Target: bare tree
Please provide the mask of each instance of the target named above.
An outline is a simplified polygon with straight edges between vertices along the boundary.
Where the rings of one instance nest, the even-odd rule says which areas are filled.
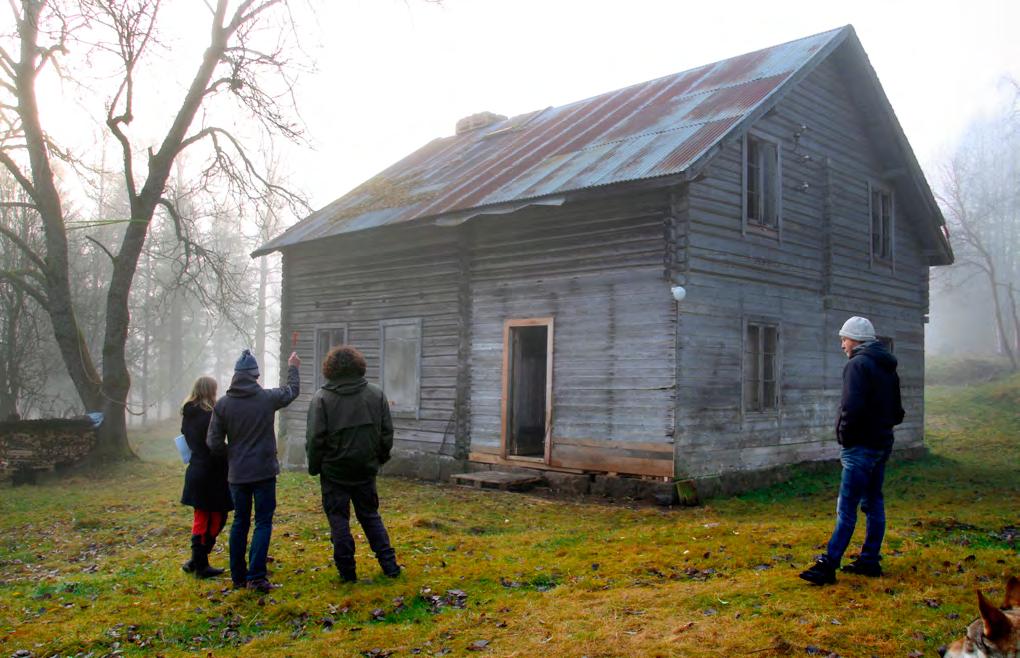
[[[0,421],[27,413],[26,405],[31,391],[40,388],[45,382],[45,375],[32,368],[32,361],[23,357],[39,350],[41,338],[36,321],[40,309],[20,287],[11,284],[9,279],[0,279]],[[10,176],[1,176],[0,195],[7,207],[0,208],[0,226],[17,235],[19,240],[27,244],[38,243],[38,231],[34,229],[29,205],[15,188]],[[4,272],[26,272],[25,256],[3,235],[0,239],[0,266]],[[16,205],[24,202],[24,207]]]
[[[0,421],[12,417],[29,417],[35,413],[43,413],[61,405],[59,387],[49,385],[54,364],[51,333],[42,308],[20,287],[12,283],[11,278],[0,276]],[[21,243],[39,248],[42,242],[38,215],[31,209],[29,200],[10,175],[0,169],[0,226],[5,230],[0,232],[0,271],[16,276],[28,273],[32,268],[28,258],[11,240],[7,235],[15,234]]]
[[[1017,310],[1017,293],[1020,286],[1020,116],[1017,112],[1018,105],[1015,101],[995,119],[975,122],[951,159],[943,167],[939,199],[945,210],[953,235],[959,266],[965,274],[955,277],[955,286],[971,287],[974,274],[982,281],[990,302],[991,322],[994,327],[997,350],[1007,358],[1015,371],[1020,363],[1020,315]]]
[[[27,272],[3,272],[0,276],[37,302],[49,315],[62,360],[86,410],[102,410],[105,416],[94,456],[107,459],[131,456],[126,434],[126,405],[131,381],[125,352],[129,325],[129,294],[149,228],[160,207],[171,217],[189,260],[202,256],[201,246],[193,242],[175,205],[165,192],[175,162],[185,151],[198,153],[205,161],[198,178],[202,185],[259,203],[277,194],[297,205],[302,200],[269,182],[260,172],[256,159],[245,149],[246,139],[215,122],[217,107],[240,108],[264,137],[300,140],[300,131],[287,115],[292,102],[291,84],[280,25],[291,26],[285,0],[218,0],[207,3],[206,48],[155,146],[140,150],[131,129],[143,85],[163,83],[142,77],[146,53],[158,46],[164,0],[11,0],[9,4],[16,31],[0,42],[0,162],[27,194],[29,206],[41,219],[45,244],[41,250],[22,240],[15,231],[0,229],[32,264]],[[119,172],[130,210],[119,245],[107,253],[112,266],[104,303],[104,332],[100,355],[92,354],[78,318],[70,277],[68,200],[61,194],[55,173],[57,161],[83,172],[83,164],[70,147],[56,143],[40,109],[40,78],[87,65],[73,57],[112,56],[120,75],[101,118],[120,150]],[[276,42],[266,42],[266,33],[281,35]]]
[[[260,364],[268,363],[266,348],[271,326],[275,325],[270,316],[270,303],[274,288],[279,284],[280,272],[278,257],[267,255],[258,259],[256,296],[255,339],[254,345],[256,357]],[[279,204],[270,203],[260,207],[254,222],[257,231],[253,237],[256,248],[266,243],[277,236],[284,229],[283,216],[284,208]],[[281,183],[280,164],[274,160],[269,171],[269,176],[277,185]]]

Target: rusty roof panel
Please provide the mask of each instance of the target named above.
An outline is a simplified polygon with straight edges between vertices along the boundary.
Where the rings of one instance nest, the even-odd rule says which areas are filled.
[[[435,218],[498,204],[514,203],[593,187],[685,172],[795,75],[841,42],[853,29],[846,27],[642,83],[562,106],[522,114],[464,134],[434,140],[340,198],[312,214],[255,253],[264,253],[313,239],[423,218]]]

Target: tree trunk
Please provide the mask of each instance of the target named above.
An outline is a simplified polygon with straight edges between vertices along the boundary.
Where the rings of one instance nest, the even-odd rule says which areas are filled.
[[[184,354],[183,350],[183,308],[181,295],[178,291],[173,293],[170,316],[168,323],[168,332],[169,384],[168,388],[171,412],[187,395],[185,388],[187,383],[183,379]]]
[[[146,252],[145,263],[145,280],[142,310],[144,319],[143,324],[141,378],[141,420],[144,426],[149,420],[149,386],[150,382],[149,361],[149,356],[151,340],[152,318],[152,311],[150,302],[151,288],[151,258]]]
[[[269,271],[268,257],[262,256],[260,260],[255,334],[255,344],[256,358],[264,373],[266,368],[266,328],[267,302]]]
[[[1018,308],[1014,283],[1010,282],[1008,289],[1008,297],[1010,304],[1013,323],[1013,338],[1014,354],[1020,354],[1020,314],[1018,314]],[[1014,364],[1014,370],[1017,368]]]
[[[5,332],[4,352],[0,357],[0,421],[4,421],[16,414],[19,395],[18,373],[19,351],[21,347],[18,343],[18,326],[21,320],[21,315],[24,305],[24,295],[16,289],[12,292],[13,298],[8,309],[11,314],[5,319],[4,334]]]
[[[38,15],[42,5],[25,3],[25,14],[18,26],[21,43],[21,58],[15,69],[15,80],[19,104],[18,114],[21,119],[34,189],[34,199],[44,227],[46,250],[46,288],[48,308],[55,337],[64,364],[80,398],[87,409],[99,409],[102,405],[100,379],[79,326],[73,307],[69,278],[68,245],[60,196],[48,158],[48,149],[40,121],[35,89],[38,32]]]
[[[1013,350],[1006,329],[1003,315],[1004,315],[998,289],[997,275],[995,265],[991,258],[986,258],[986,267],[985,271],[988,278],[993,301],[999,347],[1000,352],[1006,355],[1010,362],[1011,370],[1016,371],[1018,366],[1016,355]]]

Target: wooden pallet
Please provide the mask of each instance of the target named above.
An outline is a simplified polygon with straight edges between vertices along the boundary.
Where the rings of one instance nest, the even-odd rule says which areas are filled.
[[[453,474],[450,479],[458,484],[465,486],[471,486],[475,488],[488,488],[509,491],[523,491],[543,482],[540,476],[517,473],[494,471],[485,472]]]

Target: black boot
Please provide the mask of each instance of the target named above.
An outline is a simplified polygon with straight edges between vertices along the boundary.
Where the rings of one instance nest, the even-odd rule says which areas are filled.
[[[192,535],[191,542],[191,556],[189,560],[182,565],[182,570],[186,573],[191,573],[195,572],[196,568],[201,562],[201,555],[203,551],[202,539],[201,535]]]
[[[806,570],[799,574],[800,578],[807,581],[812,584],[822,586],[836,583],[836,579],[835,574],[837,566],[833,564],[823,555],[815,564]]]
[[[398,564],[395,557],[395,552],[388,544],[387,547],[379,551],[376,556],[384,575],[391,578],[395,578],[399,576],[401,572],[401,568]]]
[[[338,571],[341,581],[347,583],[357,582],[356,567],[356,562],[353,555],[346,555],[342,554],[334,548],[334,562]]]
[[[210,554],[215,543],[215,538],[211,538],[209,545],[202,545],[201,564],[196,567],[195,572],[196,576],[200,578],[210,578],[219,576],[224,573],[224,569],[215,568],[210,566],[208,559],[209,554]]]

